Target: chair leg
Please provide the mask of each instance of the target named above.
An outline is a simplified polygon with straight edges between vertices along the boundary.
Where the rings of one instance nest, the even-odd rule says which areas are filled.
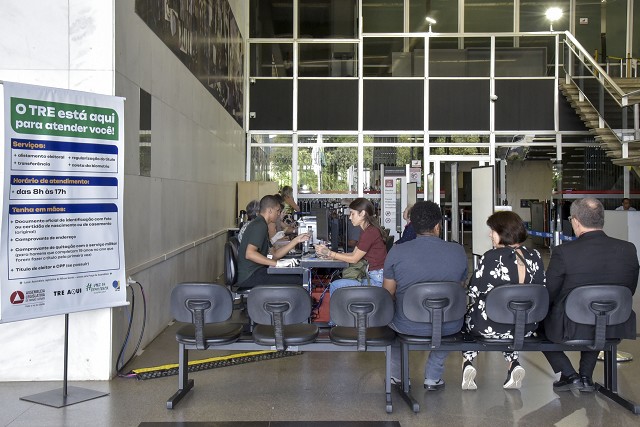
[[[613,344],[610,349],[604,351],[604,386],[596,383],[596,390],[610,399],[637,415],[640,414],[640,405],[637,404],[621,396],[617,393],[617,345]]]
[[[407,403],[412,409],[414,413],[418,413],[420,411],[420,407],[417,401],[413,397],[410,392],[409,365],[409,345],[403,342],[401,346],[401,360],[402,382],[401,386],[397,388],[401,396]]]
[[[385,355],[386,355],[385,360],[385,384],[386,406],[386,413],[392,413],[393,408],[392,404],[391,391],[391,345],[386,346]]]
[[[172,395],[166,403],[167,409],[173,409],[177,404],[194,386],[194,381],[188,378],[188,351],[181,342],[179,345],[179,372],[178,376],[179,386],[177,392]]]

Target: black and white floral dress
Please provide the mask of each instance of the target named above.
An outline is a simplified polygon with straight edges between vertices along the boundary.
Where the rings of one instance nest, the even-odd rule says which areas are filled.
[[[472,334],[479,335],[489,338],[513,338],[511,329],[503,324],[497,324],[488,319],[485,308],[487,294],[494,288],[501,285],[518,283],[518,261],[523,262],[516,254],[516,249],[508,246],[487,251],[481,259],[479,265],[470,280],[467,289],[469,300],[465,321],[466,330]],[[523,246],[519,246],[525,265],[525,275],[523,283],[530,284],[545,284],[544,266],[540,254],[537,250],[530,250]],[[505,359],[510,362],[518,359],[518,352],[504,352]],[[464,359],[471,361],[478,355],[476,351],[463,352]],[[526,332],[526,336],[530,336],[538,326],[534,325],[532,329]]]

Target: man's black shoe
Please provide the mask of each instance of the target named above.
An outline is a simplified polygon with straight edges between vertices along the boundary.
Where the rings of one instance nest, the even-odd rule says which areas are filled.
[[[580,389],[579,387],[580,392],[584,392],[588,393],[593,392],[595,391],[595,387],[591,377],[585,376],[586,375],[581,375],[580,380]]]
[[[553,383],[553,391],[563,391],[578,390],[583,387],[581,378],[577,373],[567,376],[561,375],[560,379]]]

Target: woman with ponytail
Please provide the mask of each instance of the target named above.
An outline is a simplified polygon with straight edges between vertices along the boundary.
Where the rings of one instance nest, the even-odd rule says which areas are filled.
[[[318,255],[353,264],[364,258],[368,263],[368,276],[362,279],[340,279],[330,283],[330,295],[341,287],[354,286],[382,286],[383,276],[383,268],[387,252],[383,231],[375,217],[373,204],[365,198],[357,198],[349,205],[350,211],[350,219],[353,225],[362,229],[359,240],[353,252],[347,253],[334,252],[323,245],[315,245],[315,250]]]

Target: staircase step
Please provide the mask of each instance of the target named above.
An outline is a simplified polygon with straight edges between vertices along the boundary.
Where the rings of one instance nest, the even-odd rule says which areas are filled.
[[[640,166],[640,156],[635,156],[637,157],[631,157],[624,159],[622,158],[612,159],[612,163],[613,163],[619,166]]]

